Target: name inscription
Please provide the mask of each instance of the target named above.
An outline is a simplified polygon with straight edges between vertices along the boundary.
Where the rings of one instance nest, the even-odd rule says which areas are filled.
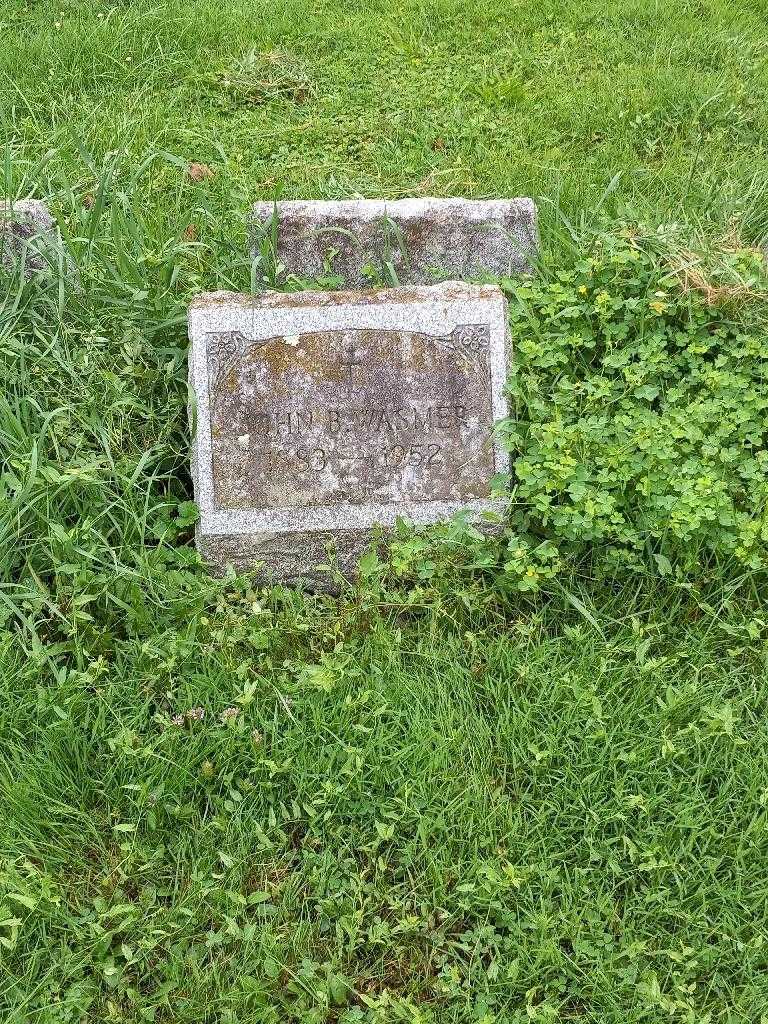
[[[400,431],[426,431],[469,426],[469,410],[463,405],[419,408],[341,409],[311,409],[281,412],[258,411],[253,415],[257,431],[265,436],[277,436],[290,437],[312,432],[317,429],[325,430],[332,435],[361,433],[371,437],[386,433],[391,434]]]
[[[328,331],[257,341],[237,335],[214,336],[209,349],[212,466],[216,499],[220,508],[285,507],[339,503],[435,501],[485,497],[493,468],[487,327],[466,324],[445,335],[383,330]]]

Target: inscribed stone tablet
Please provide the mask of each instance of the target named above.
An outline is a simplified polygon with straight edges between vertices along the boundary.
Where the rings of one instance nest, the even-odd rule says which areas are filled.
[[[447,279],[467,279],[488,274],[499,276],[528,271],[537,243],[535,204],[528,198],[481,200],[457,198],[416,198],[391,201],[366,199],[334,201],[290,200],[256,203],[252,210],[255,229],[254,250],[259,249],[258,234],[277,215],[277,257],[288,273],[310,280],[330,272],[342,278],[346,287],[370,287],[370,280],[362,271],[367,265],[383,273],[387,262],[395,270],[399,284],[428,284]]]
[[[267,574],[278,580],[314,579],[314,566],[326,560],[326,543],[334,541],[342,568],[347,568],[365,547],[373,525],[391,526],[399,515],[419,523],[435,522],[465,507],[475,512],[495,506],[488,499],[490,478],[507,465],[492,439],[492,422],[508,413],[502,393],[506,372],[507,344],[506,302],[498,287],[450,283],[440,286],[356,292],[243,295],[215,293],[198,297],[189,308],[191,382],[196,396],[197,428],[194,449],[195,491],[201,514],[197,539],[204,557],[221,570],[229,563],[242,570],[263,562]]]

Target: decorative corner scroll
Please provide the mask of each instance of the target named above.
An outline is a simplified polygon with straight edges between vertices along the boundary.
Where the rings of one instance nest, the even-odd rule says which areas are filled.
[[[253,344],[259,344],[254,339],[250,338],[238,331],[228,332],[208,332],[207,337],[207,354],[209,366],[209,392],[218,393],[223,380],[226,376],[237,364]]]
[[[490,346],[490,326],[486,324],[458,325],[451,334],[450,341],[453,347],[458,354],[472,363],[477,364],[484,361]]]

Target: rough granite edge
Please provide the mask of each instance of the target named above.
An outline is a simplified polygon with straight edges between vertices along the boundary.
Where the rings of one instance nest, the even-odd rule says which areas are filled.
[[[338,588],[333,574],[339,574],[349,580],[355,578],[360,557],[377,539],[386,542],[395,528],[375,526],[365,530],[320,531],[311,533],[228,535],[196,533],[196,545],[200,555],[214,576],[224,576],[230,569],[252,576],[257,583],[264,585],[278,584],[292,586],[302,584],[309,590],[335,592]],[[473,526],[489,536],[500,533],[504,522],[492,522],[475,515],[469,519]],[[321,569],[321,565],[330,565],[333,571]]]
[[[79,277],[71,256],[63,244],[56,220],[43,200],[26,199],[22,200],[0,200],[0,262],[7,270],[24,260],[24,276],[28,278],[33,274],[55,269],[63,257],[63,265],[76,290],[80,289]]]
[[[533,224],[536,220],[536,203],[529,197],[517,197],[486,199],[473,199],[461,197],[410,197],[393,200],[378,198],[358,198],[337,200],[321,199],[298,199],[262,200],[254,202],[251,209],[253,217],[271,216],[276,206],[291,213],[307,214],[322,210],[345,216],[354,215],[357,220],[375,221],[385,214],[393,214],[405,218],[421,216],[426,212],[435,213],[458,210],[468,215],[464,218],[482,223],[490,214],[511,213]]]
[[[41,230],[50,231],[55,228],[56,222],[46,203],[40,200],[28,199],[24,200],[0,200],[0,217],[3,221],[22,222],[34,222]]]
[[[198,294],[191,299],[188,305],[189,310],[205,309],[237,303],[245,308],[258,309],[294,308],[339,305],[368,306],[419,302],[437,296],[450,300],[459,301],[472,298],[491,299],[503,294],[496,284],[478,284],[457,280],[447,280],[442,282],[429,285],[407,285],[395,287],[326,291],[306,290],[294,292],[267,290],[249,294],[220,290]]]

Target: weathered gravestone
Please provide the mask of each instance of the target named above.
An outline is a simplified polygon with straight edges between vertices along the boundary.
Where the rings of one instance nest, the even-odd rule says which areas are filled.
[[[413,198],[394,201],[374,200],[258,202],[253,208],[253,248],[256,255],[263,239],[272,242],[272,226],[276,226],[277,242],[275,255],[288,274],[312,280],[330,271],[343,279],[346,288],[370,286],[370,278],[362,270],[368,265],[377,273],[386,273],[385,264],[390,263],[399,284],[430,284],[438,280],[466,279],[489,274],[496,276],[528,271],[537,244],[535,204],[526,198],[479,201],[459,198]]]
[[[25,275],[42,270],[50,265],[52,254],[56,244],[55,231],[56,223],[46,204],[38,200],[18,200],[12,203],[8,201],[0,201],[0,265],[7,269],[13,269],[23,261]]]
[[[437,286],[399,288],[365,292],[231,294],[222,292],[198,296],[189,307],[190,378],[196,399],[196,432],[193,451],[194,490],[199,507],[198,543],[204,558],[217,570],[231,565],[242,571],[264,564],[264,575],[277,580],[323,583],[314,568],[327,560],[326,545],[334,544],[341,569],[350,569],[370,539],[372,526],[391,527],[399,516],[421,524],[447,519],[457,511],[499,509],[499,503],[489,500],[489,483],[494,474],[507,468],[507,457],[493,442],[492,423],[508,413],[503,393],[509,349],[506,302],[500,288],[452,282]]]

